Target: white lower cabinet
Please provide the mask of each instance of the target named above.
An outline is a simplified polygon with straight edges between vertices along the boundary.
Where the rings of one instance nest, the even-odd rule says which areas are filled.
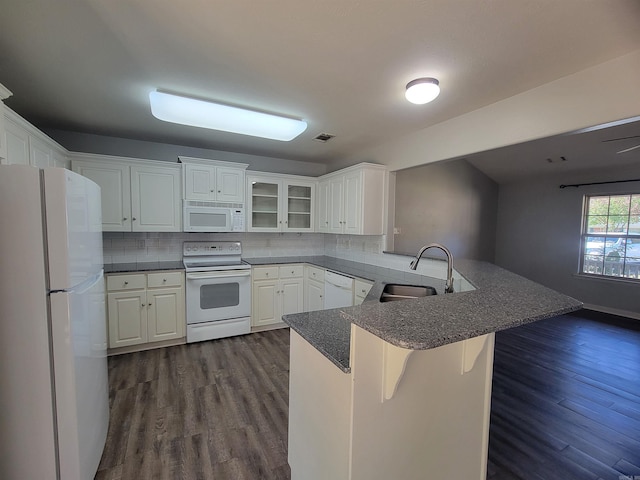
[[[153,273],[136,273],[107,275],[109,349],[129,347],[179,339],[185,336],[185,307],[184,276],[183,272],[155,272]]]
[[[324,296],[325,292],[324,283],[324,269],[315,266],[307,265],[305,268],[304,303],[304,311],[315,311],[324,309]]]
[[[303,265],[296,264],[276,265],[253,267],[252,304],[252,327],[261,327],[281,323],[283,315],[303,312],[303,287],[304,283],[303,272]]]
[[[369,281],[356,278],[354,284],[354,300],[353,305],[359,305],[363,303],[370,290],[372,287],[373,283]]]

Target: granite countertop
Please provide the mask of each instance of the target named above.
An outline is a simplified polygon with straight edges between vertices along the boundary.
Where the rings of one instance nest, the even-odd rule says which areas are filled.
[[[372,280],[374,284],[363,305],[283,316],[284,322],[308,341],[344,372],[350,372],[350,324],[353,323],[398,347],[417,350],[429,349],[577,310],[583,306],[581,302],[487,262],[464,260],[456,260],[454,267],[476,290],[443,295],[444,281],[415,274],[409,271],[405,272],[329,257],[283,257],[275,258],[244,259],[253,265],[285,263],[308,263],[349,275]],[[438,295],[403,301],[380,303],[378,300],[385,283],[403,283],[429,285],[436,288]]]
[[[182,261],[164,261],[160,262],[149,262],[127,263],[104,264],[104,274],[114,273],[137,272],[143,272],[163,270],[184,270],[184,265]]]

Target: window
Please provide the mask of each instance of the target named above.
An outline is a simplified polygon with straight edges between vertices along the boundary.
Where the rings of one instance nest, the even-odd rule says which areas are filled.
[[[581,273],[609,277],[627,278],[640,280],[640,194],[586,196],[582,231],[581,248]]]

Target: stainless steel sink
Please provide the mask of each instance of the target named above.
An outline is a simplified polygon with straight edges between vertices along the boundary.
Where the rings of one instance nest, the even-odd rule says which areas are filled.
[[[435,295],[437,294],[435,288],[428,286],[397,284],[386,284],[380,298],[380,302],[385,302],[412,299]]]

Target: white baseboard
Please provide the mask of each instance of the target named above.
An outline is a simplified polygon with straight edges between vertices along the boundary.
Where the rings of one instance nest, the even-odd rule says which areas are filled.
[[[640,320],[640,313],[623,310],[607,307],[589,304],[584,304],[583,307],[585,309],[599,312],[611,314],[624,317],[631,318],[636,320]]]

